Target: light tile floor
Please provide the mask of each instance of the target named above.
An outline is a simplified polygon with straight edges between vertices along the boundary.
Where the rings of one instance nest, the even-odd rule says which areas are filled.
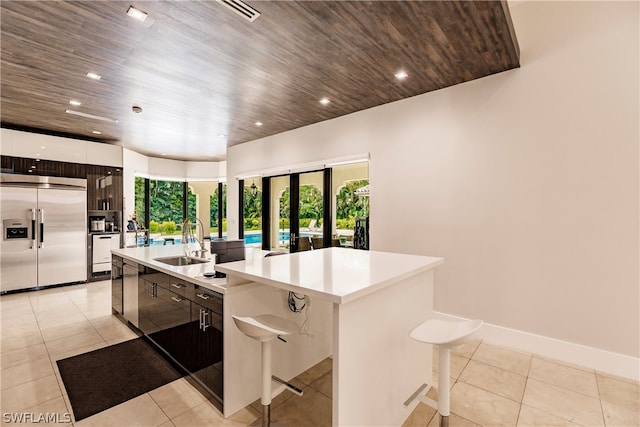
[[[608,375],[578,366],[561,363],[532,354],[494,346],[484,342],[473,342],[451,356],[451,426],[573,426],[640,426],[640,385],[636,382]],[[0,297],[1,325],[0,357],[2,371],[0,376],[2,425],[61,425],[71,408],[54,361],[137,337],[130,329],[111,315],[110,282],[105,281]],[[217,410],[183,378],[79,422],[68,421],[77,426],[238,426],[259,425],[261,410],[259,400],[225,420]],[[272,420],[291,427],[331,426],[331,360],[327,359],[291,381],[305,392],[303,398],[286,391],[279,395],[272,404]],[[437,426],[439,418],[432,409],[420,403],[404,426]],[[29,414],[35,419],[41,414],[60,414],[49,422],[15,423],[11,414]],[[437,348],[434,348],[434,378],[437,378]],[[429,396],[436,397],[437,383]]]

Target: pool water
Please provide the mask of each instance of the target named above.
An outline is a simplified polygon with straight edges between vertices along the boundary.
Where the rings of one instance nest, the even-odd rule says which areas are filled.
[[[253,244],[257,244],[262,243],[262,233],[259,232],[255,233],[245,234],[244,239],[247,245]],[[284,242],[288,242],[291,234],[287,231],[280,231],[279,234],[279,241]]]
[[[253,245],[262,243],[262,232],[249,232],[244,235],[245,244],[249,245]],[[164,239],[169,238],[174,238],[174,244],[177,245],[181,244],[182,242],[181,236],[169,237],[168,235],[167,237],[156,240],[152,238],[150,240],[150,245],[155,246],[160,246],[164,245]],[[288,242],[290,238],[290,231],[280,231],[279,234],[279,242]],[[138,237],[138,245],[145,245],[144,237]],[[314,236],[311,234],[301,233],[301,236],[309,237]],[[189,242],[193,243],[196,241],[192,238]],[[212,238],[217,238],[217,236],[212,236]]]

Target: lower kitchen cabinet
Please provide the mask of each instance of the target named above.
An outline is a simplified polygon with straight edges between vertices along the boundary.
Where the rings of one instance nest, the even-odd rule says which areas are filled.
[[[114,313],[121,315],[123,314],[123,261],[121,257],[117,256],[113,256],[112,259],[111,275],[112,285],[112,308]]]
[[[125,259],[123,271],[125,291],[123,297],[124,308],[123,317],[131,322],[157,346],[159,350],[188,372],[215,405],[222,411],[223,393],[223,295],[213,291],[141,265],[136,265]],[[115,283],[121,279],[114,277]],[[135,321],[133,306],[135,302]]]
[[[139,306],[138,312],[139,318],[139,329],[147,335],[151,335],[157,332],[171,330],[185,324],[189,323],[190,319],[190,301],[184,297],[171,291],[156,283],[140,278],[139,281],[139,292],[138,296]]]
[[[196,379],[212,393],[215,398],[222,402],[223,398],[223,326],[222,295],[204,289],[196,286],[195,296],[198,301],[192,303],[192,322],[198,321],[197,338],[194,342],[194,352],[192,356],[192,365],[190,371]]]
[[[136,263],[127,259],[123,261],[123,291],[122,295],[123,317],[137,328],[139,326],[138,319],[138,300],[139,288],[138,284],[139,268],[143,268]]]
[[[190,321],[164,329],[148,336],[189,373],[210,396],[213,403],[218,405],[222,410],[223,392],[223,360],[222,295],[206,290],[198,289],[195,293],[195,297],[198,301],[183,300],[190,302]],[[191,287],[200,288],[196,285],[190,284]]]

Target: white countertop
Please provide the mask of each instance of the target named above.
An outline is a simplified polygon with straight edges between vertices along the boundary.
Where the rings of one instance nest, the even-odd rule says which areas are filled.
[[[430,270],[444,262],[442,258],[333,247],[279,256],[263,257],[258,250],[253,256],[248,255],[246,260],[215,265],[216,270],[234,276],[283,289],[321,298],[340,304],[352,301],[419,273]]]
[[[193,283],[206,287],[214,291],[224,294],[227,290],[226,283],[226,278],[207,278],[203,276],[204,272],[214,272],[214,263],[211,259],[206,263],[202,263],[183,266],[174,266],[154,260],[158,258],[172,256],[180,256],[184,255],[184,245],[172,245],[168,246],[155,246],[114,249],[111,253],[138,263],[145,265],[159,271],[187,281]]]

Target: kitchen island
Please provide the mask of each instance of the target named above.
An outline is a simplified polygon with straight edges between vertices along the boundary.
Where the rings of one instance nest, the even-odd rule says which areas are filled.
[[[120,249],[113,254],[174,277],[201,290],[206,288],[219,294],[222,304],[220,329],[223,333],[223,359],[216,367],[224,372],[222,413],[227,417],[250,404],[260,396],[260,344],[246,336],[236,328],[230,315],[251,316],[268,313],[287,318],[301,325],[300,334],[287,337],[287,342],[275,341],[273,347],[273,373],[287,382],[328,357],[333,357],[333,392],[332,425],[349,426],[401,425],[418,403],[405,407],[402,403],[424,383],[431,383],[431,347],[409,339],[408,332],[431,314],[433,302],[433,269],[444,261],[439,258],[338,248],[330,248],[265,258],[263,250],[247,248],[245,260],[221,264],[211,262],[182,266],[165,265],[158,258],[182,254],[180,246]],[[214,270],[228,274],[226,279],[208,279],[203,274]],[[295,312],[290,309],[290,292],[295,292],[300,299]],[[274,388],[284,387],[274,382]]]
[[[307,327],[310,320],[313,326],[311,337],[274,348],[274,374],[291,378],[313,365],[296,366],[296,361],[315,343],[321,359],[327,350],[333,359],[332,422],[334,426],[400,426],[417,405],[404,406],[404,402],[424,383],[431,383],[431,347],[409,339],[408,333],[431,314],[433,303],[433,269],[444,261],[440,258],[338,248],[325,249],[273,257],[254,257],[248,260],[218,265],[216,269],[227,274],[227,289],[252,283],[258,285],[244,304],[229,307],[239,316],[248,316],[266,313],[281,315],[286,312],[276,298],[269,298],[277,290],[307,295],[312,303],[309,318],[303,320]],[[248,366],[259,366],[258,343],[250,343],[253,349],[253,360],[243,360],[241,365],[225,364],[225,376]],[[256,368],[251,375],[254,389],[252,400],[258,396],[259,372]],[[238,335],[236,330],[237,343],[225,340],[230,345],[253,340]],[[236,397],[240,403],[252,401],[239,392]],[[316,343],[328,337],[331,343],[328,348],[326,342]],[[312,364],[317,359],[304,354]],[[283,314],[295,321],[295,315]]]

